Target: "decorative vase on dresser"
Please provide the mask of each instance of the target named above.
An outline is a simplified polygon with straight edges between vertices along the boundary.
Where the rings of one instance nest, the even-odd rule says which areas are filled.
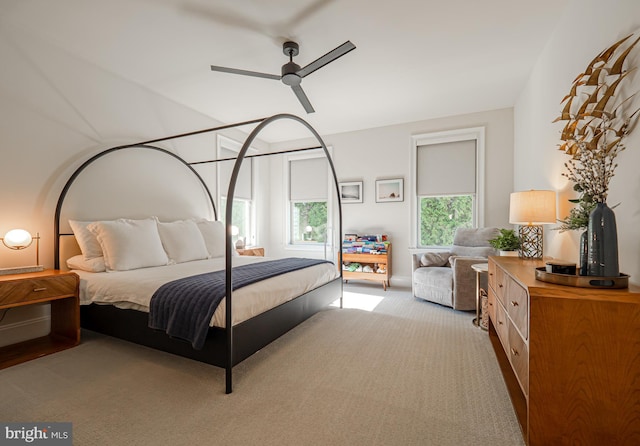
[[[588,246],[587,275],[591,276],[608,277],[617,277],[619,274],[617,232],[615,213],[605,202],[599,202],[589,216],[588,235]]]

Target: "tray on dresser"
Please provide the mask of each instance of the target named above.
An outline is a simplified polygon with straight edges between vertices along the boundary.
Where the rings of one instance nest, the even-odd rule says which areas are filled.
[[[585,276],[554,273],[547,272],[545,267],[538,267],[535,272],[535,278],[542,281],[562,285],[587,288],[606,288],[613,289],[628,288],[629,275],[621,273],[616,277]]]

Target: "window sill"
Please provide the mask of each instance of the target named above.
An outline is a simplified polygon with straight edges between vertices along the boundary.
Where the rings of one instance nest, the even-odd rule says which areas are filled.
[[[325,245],[305,244],[285,244],[285,250],[298,251],[324,251]],[[327,249],[331,249],[330,245],[326,245],[326,248]]]

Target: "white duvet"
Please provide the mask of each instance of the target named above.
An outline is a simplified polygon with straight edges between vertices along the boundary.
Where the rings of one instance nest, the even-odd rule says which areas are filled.
[[[155,291],[164,283],[184,277],[224,269],[224,257],[194,261],[164,266],[125,271],[96,273],[74,270],[80,277],[80,303],[84,305],[92,303],[113,305],[119,308],[132,309],[148,312],[150,299]],[[338,277],[339,274],[334,264],[328,263],[306,268],[267,279],[239,289],[233,292],[232,324],[235,325],[316,288]],[[211,326],[224,327],[226,302],[224,298],[212,317]],[[239,256],[233,258],[233,265],[237,266],[271,259],[262,257]]]

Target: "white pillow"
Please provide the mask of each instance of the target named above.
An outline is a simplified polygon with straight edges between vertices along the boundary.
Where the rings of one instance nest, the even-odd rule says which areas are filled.
[[[225,237],[225,231],[224,224],[220,221],[199,220],[197,225],[201,232],[205,242],[206,247],[210,257],[221,257],[225,255],[225,249],[224,245]]]
[[[179,263],[208,258],[209,254],[202,234],[195,222],[191,219],[171,222],[157,222],[161,242],[169,258],[172,262]]]
[[[74,234],[77,242],[86,261],[87,260],[103,256],[102,249],[95,235],[88,229],[88,225],[94,222],[86,221],[69,220],[69,223]]]
[[[70,258],[66,261],[67,266],[72,270],[79,270],[91,272],[102,272],[106,271],[104,260],[103,256],[93,258],[89,260],[85,259],[83,255],[77,255]]]
[[[103,251],[106,271],[117,271],[164,265],[168,264],[168,259],[161,242],[155,217],[141,220],[121,219],[113,221],[99,221],[91,224],[87,227],[96,237]]]

